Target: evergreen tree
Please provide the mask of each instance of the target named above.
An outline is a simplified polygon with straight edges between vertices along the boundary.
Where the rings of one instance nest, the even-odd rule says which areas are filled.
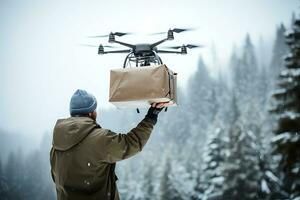
[[[215,106],[217,110],[214,120],[216,120],[216,119],[224,124],[227,124],[229,117],[228,119],[228,115],[232,112],[230,106],[230,101],[231,95],[229,84],[228,85],[229,80],[222,74],[220,72],[215,82],[215,86],[214,91],[216,101]]]
[[[188,87],[188,91],[189,100],[188,104],[190,113],[191,113],[190,118],[190,124],[197,125],[197,129],[206,129],[212,120],[216,112],[214,107],[215,103],[213,86],[213,82],[210,76],[206,66],[201,56],[198,63],[198,67],[196,71],[190,79]],[[193,132],[193,128],[191,131]]]
[[[46,185],[46,183],[42,181],[44,176],[48,173],[43,173],[43,168],[41,164],[42,164],[41,157],[38,151],[39,150],[37,150],[28,155],[25,162],[24,163],[24,168],[25,170],[23,171],[24,175],[24,181],[23,190],[24,190],[23,197],[22,199],[26,200],[35,199],[47,199],[45,198],[44,197],[44,191],[43,189]],[[51,188],[50,187],[47,189],[51,191]]]
[[[273,52],[270,66],[268,72],[270,79],[269,81],[270,85],[268,86],[270,91],[271,90],[275,87],[275,80],[276,80],[278,75],[283,68],[284,66],[284,62],[283,57],[288,51],[287,44],[286,46],[285,38],[284,34],[286,30],[285,26],[282,24],[277,28],[276,33],[275,40],[273,48]]]
[[[164,133],[163,138],[164,136],[163,141],[166,142],[171,143],[169,142],[175,143],[179,145],[183,145],[187,142],[186,141],[191,135],[189,123],[188,121],[190,113],[186,111],[188,106],[186,99],[186,96],[181,88],[178,88],[177,95],[178,101],[179,99],[178,106],[174,107],[169,107],[167,111],[166,115],[162,115],[160,120],[161,122],[162,129]]]
[[[267,101],[270,95],[268,90],[269,80],[268,68],[269,58],[269,54],[271,54],[268,48],[266,48],[264,41],[265,40],[261,37],[260,36],[257,51],[257,53],[258,73],[257,87],[255,88],[257,91],[258,99],[257,105],[260,107],[258,108],[266,113],[267,113],[266,107]]]
[[[172,169],[171,174],[171,181],[176,195],[173,196],[174,199],[190,200],[192,198],[194,190],[193,191],[194,181],[193,177],[191,177],[192,174],[188,171],[187,170],[185,166],[185,163],[183,163],[178,160],[177,159],[176,163]]]
[[[6,200],[8,199],[8,190],[6,182],[4,175],[2,163],[0,158],[0,193],[1,199]]]
[[[167,156],[164,167],[162,177],[161,175],[160,190],[160,199],[163,200],[181,200],[180,194],[176,190],[173,185],[171,180],[171,176],[172,166],[169,156]]]
[[[209,199],[221,199],[222,195],[222,187],[224,179],[222,172],[222,168],[224,163],[225,152],[224,129],[220,123],[214,123],[212,126],[213,131],[210,132],[207,144],[204,153],[204,163],[205,161],[203,172],[203,181],[205,184],[205,190],[204,195],[202,199],[204,200]]]
[[[239,107],[243,107],[246,102],[250,99],[256,98],[260,95],[257,92],[256,88],[258,84],[257,79],[258,81],[258,75],[259,73],[258,68],[254,47],[251,40],[250,35],[246,35],[245,43],[243,47],[243,51],[241,57],[240,57],[233,52],[233,54],[231,58],[231,67],[233,70],[233,87],[237,96],[238,103]]]
[[[226,149],[229,149],[225,162],[223,172],[224,180],[223,189],[223,195],[221,199],[228,199],[237,200],[241,199],[246,200],[251,200],[256,198],[260,190],[260,183],[261,173],[259,167],[259,159],[256,152],[257,148],[254,141],[255,137],[253,133],[250,131],[245,130],[243,126],[240,122],[236,122],[229,130],[229,140]]]
[[[23,164],[21,157],[22,158],[20,151],[16,152],[11,152],[9,155],[8,160],[5,166],[4,173],[5,171],[5,176],[7,181],[8,191],[7,195],[8,199],[22,199],[23,197],[23,192],[24,192],[22,187],[24,183]]]
[[[204,192],[205,192],[205,185],[206,181],[204,179],[203,181],[202,172],[202,163],[197,166],[198,167],[193,166],[192,176],[193,174],[195,182],[194,185],[194,191],[192,195],[192,200],[202,200]]]
[[[117,181],[118,188],[120,195],[121,198],[125,200],[129,200],[133,199],[133,195],[131,190],[133,189],[133,181],[132,177],[134,177],[132,174],[131,165],[130,160],[125,160],[127,161],[122,162],[118,165],[117,166],[117,173],[118,177],[123,181]]]
[[[40,177],[40,182],[41,180],[43,186],[39,188],[41,195],[40,199],[47,200],[51,200],[56,198],[56,195],[55,186],[52,179],[50,170],[50,166],[49,162],[50,158],[49,152],[52,146],[52,134],[48,132],[45,132],[42,139],[38,153],[39,158],[36,160],[40,160],[40,163],[36,163],[41,167],[40,172],[42,175],[42,177]],[[38,174],[38,172],[35,173]]]
[[[266,45],[266,43],[263,37],[260,35],[258,42],[258,47],[256,49],[256,54],[258,65],[261,68],[268,66],[271,54],[269,49]]]
[[[149,200],[153,199],[154,194],[153,177],[153,169],[151,165],[150,165],[145,169],[144,170],[144,176],[143,189],[145,194],[144,197],[145,200]]]
[[[233,199],[231,200],[240,199],[252,199],[257,198],[260,191],[260,182],[262,174],[261,175],[259,164],[259,155],[256,136],[251,129],[244,124],[248,119],[243,119],[246,115],[245,113],[240,111],[237,105],[237,99],[233,91],[231,102],[231,114],[229,122],[231,126],[226,132],[223,140],[225,144],[223,148],[224,161],[220,163],[221,174],[224,178],[224,180],[221,191],[222,197],[221,199]]]
[[[258,99],[257,105],[259,106],[258,108],[265,113],[267,113],[266,106],[268,102],[268,99],[270,95],[268,86],[269,82],[269,76],[267,71],[267,67],[265,66],[261,66],[260,72],[258,76],[258,81],[256,91],[257,91]]]
[[[261,199],[271,200],[276,199],[287,199],[287,194],[286,194],[281,190],[282,184],[282,183],[279,179],[274,173],[275,170],[277,166],[274,167],[274,161],[272,156],[270,152],[266,152],[260,156],[260,161],[259,165],[260,167],[260,171],[263,173],[261,181],[261,190],[259,195]]]
[[[230,111],[228,112],[226,124],[227,125],[231,126],[233,124],[238,120],[241,114],[241,111],[240,111],[238,106],[237,99],[235,92],[236,91],[232,91],[231,94],[230,99],[229,106],[228,106]],[[227,126],[226,128],[228,128]]]
[[[296,19],[291,31],[286,34],[286,41],[289,47],[290,52],[285,58],[285,67],[281,72],[279,78],[278,88],[273,95],[277,103],[272,111],[277,114],[277,126],[273,140],[274,149],[273,153],[279,156],[278,170],[280,179],[282,182],[284,191],[289,194],[289,198],[293,199],[300,198],[300,148],[299,150],[300,142],[300,137],[299,133],[300,129],[300,20]]]
[[[187,110],[182,111],[188,113],[187,119],[182,118],[182,120],[188,121],[187,129],[190,133],[184,147],[184,151],[190,152],[187,156],[189,161],[185,167],[188,170],[195,173],[195,180],[196,184],[195,189],[199,194],[201,189],[197,187],[201,187],[201,183],[200,176],[202,162],[199,156],[201,153],[205,142],[207,129],[213,120],[217,112],[216,104],[215,91],[215,83],[210,75],[208,70],[204,62],[200,56],[196,72],[192,75],[189,81],[188,88],[187,99]]]
[[[294,12],[292,13],[291,22],[291,26],[293,26],[296,20],[296,16]]]
[[[51,137],[49,133],[44,133],[41,143],[40,148],[30,153],[26,158],[24,162],[24,182],[27,184],[23,185],[23,195],[24,200],[28,199],[32,200],[36,199],[36,200],[40,199],[47,200],[55,199],[55,193],[54,188],[55,188],[51,177],[49,159],[49,150],[51,146]]]

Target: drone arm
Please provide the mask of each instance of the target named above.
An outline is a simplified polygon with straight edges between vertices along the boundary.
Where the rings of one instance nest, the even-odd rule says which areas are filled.
[[[129,53],[132,51],[129,49],[125,50],[119,50],[111,51],[107,51],[103,52],[103,54],[114,53]]]
[[[182,54],[182,52],[180,51],[174,51],[162,50],[158,50],[155,52],[160,53],[171,53],[178,54]]]
[[[125,43],[120,41],[114,40],[114,42],[119,44],[130,48],[134,48],[136,46],[131,44]]]
[[[153,48],[164,42],[168,40],[168,38],[161,40],[150,45],[151,47],[152,48]]]

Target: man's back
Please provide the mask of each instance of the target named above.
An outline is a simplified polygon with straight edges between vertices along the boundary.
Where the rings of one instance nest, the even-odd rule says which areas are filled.
[[[115,182],[117,178],[115,174],[115,162],[125,159],[132,156],[141,151],[148,139],[156,121],[146,117],[136,127],[126,134],[117,134],[107,129],[103,129],[92,119],[88,117],[70,117],[70,118],[58,120],[55,126],[53,136],[53,147],[51,150],[51,170],[53,179],[56,185],[58,199],[118,199],[119,197]]]

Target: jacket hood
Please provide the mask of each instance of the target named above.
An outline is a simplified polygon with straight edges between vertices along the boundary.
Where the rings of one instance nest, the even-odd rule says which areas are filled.
[[[94,120],[88,117],[69,117],[71,118],[57,120],[53,133],[53,140],[52,144],[54,149],[62,151],[65,151],[71,148],[82,141],[92,130],[98,126],[99,126]]]

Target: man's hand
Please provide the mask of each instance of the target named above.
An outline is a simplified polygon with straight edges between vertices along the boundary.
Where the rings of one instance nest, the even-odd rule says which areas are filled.
[[[164,107],[173,104],[169,102],[160,102],[158,103],[152,103],[151,106],[148,111],[146,117],[152,118],[152,119],[156,121],[158,116],[158,115]]]
[[[152,102],[151,107],[159,108],[162,108],[173,104],[174,103],[166,102],[160,102],[158,103],[153,103]]]

